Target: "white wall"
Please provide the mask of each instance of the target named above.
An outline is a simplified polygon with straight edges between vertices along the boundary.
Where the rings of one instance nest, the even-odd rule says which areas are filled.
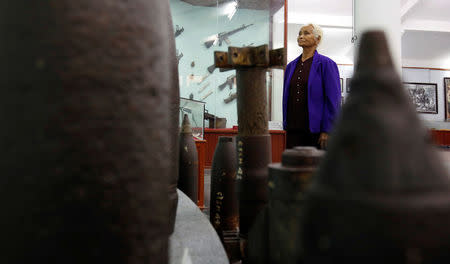
[[[272,105],[271,114],[272,112],[271,120],[274,121],[282,122],[282,96],[283,82],[284,70],[278,69],[272,69]],[[274,22],[273,27],[273,48],[275,49],[284,47],[284,8],[282,8],[274,14],[273,20]]]
[[[323,27],[323,37],[321,43],[318,48],[318,52],[333,59],[336,63],[341,64],[353,64],[354,48],[351,42],[352,33],[351,29],[345,28],[339,28]],[[297,41],[298,32],[303,25],[301,24],[288,24],[288,33],[287,54],[288,62],[292,61],[301,54],[302,48],[298,46]]]
[[[413,69],[403,68],[403,81],[406,82],[432,83],[437,83],[438,101],[438,114],[426,114],[420,113],[419,115],[422,120],[427,121],[431,121],[430,125],[432,124],[436,125],[436,121],[443,122],[445,119],[445,108],[444,101],[445,99],[444,94],[443,77],[450,77],[450,71],[439,70],[417,69]],[[450,129],[450,123],[443,123],[441,124],[437,124],[439,128],[443,128]]]
[[[402,78],[403,82],[430,83],[437,83],[438,105],[438,114],[432,114],[418,113],[419,117],[423,120],[428,127],[439,129],[450,129],[450,122],[444,122],[445,118],[445,111],[444,82],[444,77],[450,78],[450,71],[444,70],[416,69],[404,68],[402,70]],[[348,79],[352,77],[353,73],[353,66],[347,65],[338,65],[340,76],[342,78],[344,78],[344,91],[343,96],[346,97],[348,96],[345,87],[347,85]]]
[[[382,30],[384,31],[391,55],[393,63],[399,74],[401,74],[402,59],[401,55],[401,7],[400,0],[360,0],[358,1],[354,1],[354,25],[356,34],[358,38],[356,43],[359,44],[363,33],[369,30]]]
[[[415,31],[405,31],[402,37],[402,58],[403,66],[438,68],[450,69],[450,32],[437,32]]]

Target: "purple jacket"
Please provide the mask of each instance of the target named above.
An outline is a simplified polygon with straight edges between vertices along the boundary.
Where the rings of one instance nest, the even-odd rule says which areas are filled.
[[[309,125],[311,133],[317,133],[324,132],[329,133],[332,127],[334,119],[337,115],[340,105],[341,93],[339,72],[336,63],[328,57],[322,55],[315,51],[309,75],[307,88],[309,120]],[[301,55],[287,65],[284,76],[283,99],[283,126],[286,131],[287,119],[287,108],[290,82],[298,61]]]

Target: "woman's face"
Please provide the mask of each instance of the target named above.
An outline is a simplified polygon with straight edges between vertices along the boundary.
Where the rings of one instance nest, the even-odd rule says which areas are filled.
[[[315,38],[314,34],[313,33],[313,27],[310,25],[306,26],[305,26],[300,29],[299,34],[297,40],[299,46],[303,48],[306,47],[311,47],[316,46],[319,44],[319,40]]]

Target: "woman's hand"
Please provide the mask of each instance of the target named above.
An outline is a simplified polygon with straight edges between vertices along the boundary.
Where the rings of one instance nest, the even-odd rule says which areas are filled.
[[[321,149],[325,149],[327,148],[328,134],[324,132],[322,132],[321,134],[320,132],[318,143]]]

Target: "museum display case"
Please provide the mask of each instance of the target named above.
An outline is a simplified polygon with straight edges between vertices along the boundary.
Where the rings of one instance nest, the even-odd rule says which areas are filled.
[[[203,102],[208,113],[218,118],[227,118],[226,127],[230,128],[237,125],[237,115],[236,100],[237,96],[236,77],[236,70],[225,71],[214,66],[214,51],[228,51],[228,47],[238,47],[268,45],[270,49],[283,47],[284,33],[284,0],[264,0],[256,1],[242,0],[238,1],[234,0],[171,0],[170,2],[173,20],[177,53],[180,88],[180,96]],[[267,74],[268,92],[268,103],[270,106],[271,90],[273,79],[270,70]],[[282,77],[277,84],[282,86]]]
[[[184,98],[180,98],[179,118],[180,122],[180,128],[183,120],[184,114],[186,114],[189,119],[190,125],[192,130],[192,134],[195,139],[203,140],[204,136],[204,121],[205,103],[200,101]]]

